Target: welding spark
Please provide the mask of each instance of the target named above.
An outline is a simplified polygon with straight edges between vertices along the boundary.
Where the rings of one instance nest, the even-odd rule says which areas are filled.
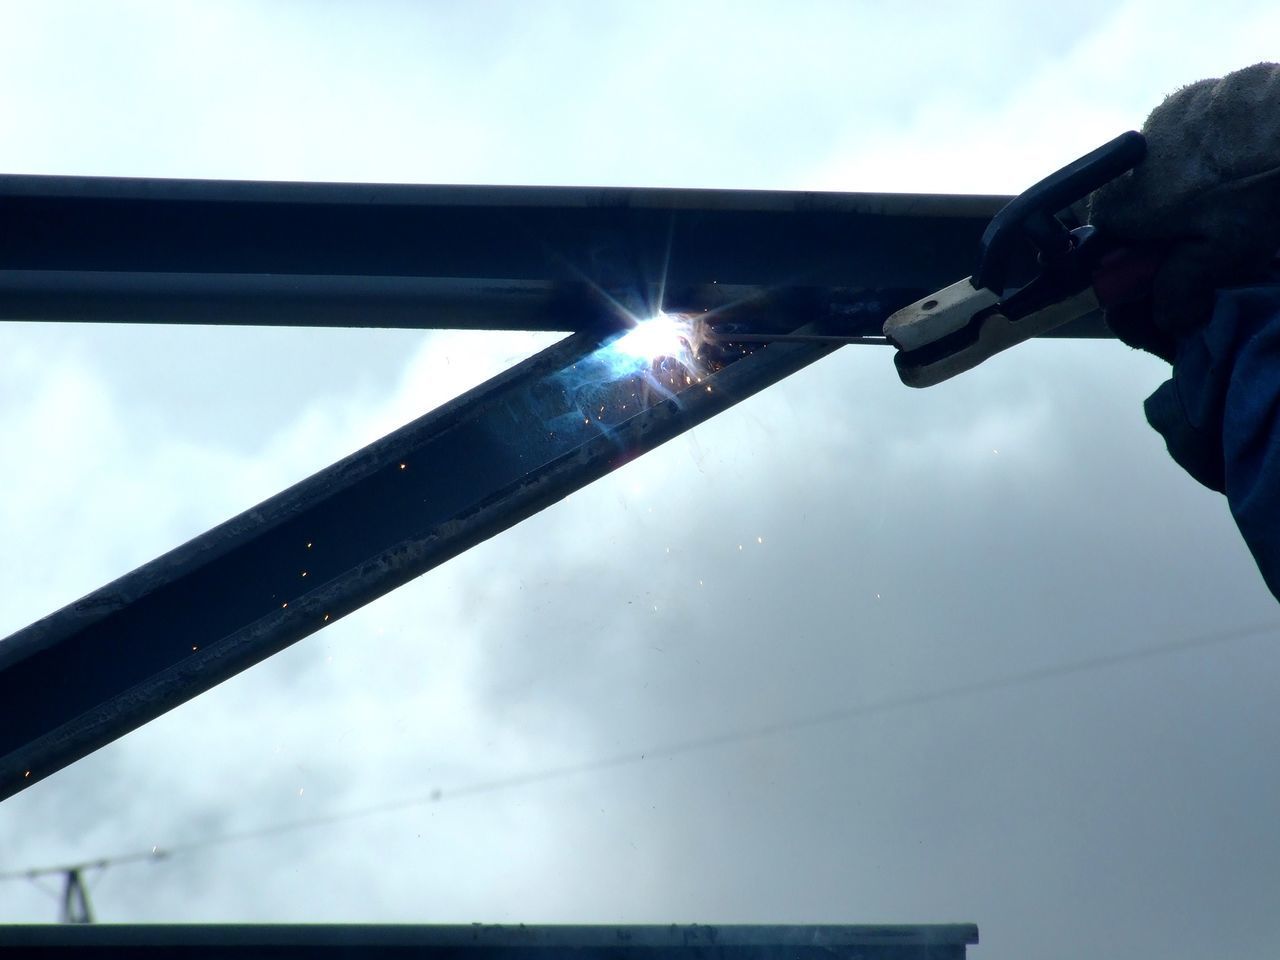
[[[720,365],[704,356],[704,349],[708,344],[703,318],[661,311],[643,320],[628,314],[631,325],[627,331],[606,345],[598,355],[611,370],[614,379],[629,379],[640,391],[632,390],[631,398],[640,401],[638,407],[644,409],[655,399],[673,396],[695,380],[701,384],[703,376],[712,373]]]
[[[653,317],[639,321],[611,346],[621,354],[648,363],[667,358],[675,359],[687,366],[693,366],[696,335],[693,323],[684,317],[660,311]]]
[[[561,375],[561,384],[581,425],[595,427],[608,435],[619,423],[698,384],[710,389],[703,381],[725,364],[722,353],[707,335],[705,317],[662,311],[640,318],[618,307],[628,326]],[[569,413],[548,421],[548,429],[569,428],[573,417]]]

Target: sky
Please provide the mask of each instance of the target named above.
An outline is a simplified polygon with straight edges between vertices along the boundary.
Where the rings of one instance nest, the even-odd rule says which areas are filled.
[[[1112,342],[1031,342],[931,391],[904,389],[882,350],[848,347],[0,805],[0,871],[157,848],[176,849],[168,860],[113,867],[91,878],[95,912],[106,921],[686,922],[978,923],[976,957],[1271,956],[1280,937],[1280,772],[1275,763],[1280,617],[1221,500],[1180,472],[1144,421],[1140,402],[1168,375],[1164,364]],[[1126,129],[1177,86],[1274,56],[1280,13],[1273,3],[792,3],[0,3],[0,171],[25,173],[430,183],[507,183],[1012,193]],[[0,637],[58,608],[556,341],[551,334],[7,323],[0,330]],[[52,921],[57,902],[33,882],[0,885],[0,921]],[[374,816],[225,844],[218,837],[420,797],[429,801]]]

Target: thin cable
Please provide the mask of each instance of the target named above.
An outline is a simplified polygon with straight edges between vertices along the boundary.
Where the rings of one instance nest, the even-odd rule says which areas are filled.
[[[41,882],[39,872],[35,875],[27,877],[35,887],[48,895],[55,900],[61,900],[63,893],[59,890],[52,890]]]
[[[975,695],[1205,648],[1280,630],[1280,623],[1270,622],[1067,663],[1058,664],[993,678],[841,708],[746,729],[729,731],[648,749],[460,786],[447,791],[437,788],[425,794],[325,815],[276,823],[249,830],[212,836],[201,840],[92,860],[79,864],[44,867],[0,873],[0,880],[27,878],[96,866],[102,867],[163,858],[177,854],[370,817],[447,800],[514,789],[635,764],[658,758],[664,759],[812,728]]]
[[[124,864],[146,860],[160,860],[168,857],[168,851],[157,847],[148,852],[135,852],[71,863],[4,872],[0,872],[0,880],[27,879],[34,881],[41,876],[93,869],[105,870],[109,866]]]

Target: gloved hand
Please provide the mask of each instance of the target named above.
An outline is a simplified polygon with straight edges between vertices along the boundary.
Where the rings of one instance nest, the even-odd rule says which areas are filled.
[[[1135,170],[1100,189],[1090,198],[1090,221],[1126,244],[1159,247],[1164,254],[1148,301],[1109,310],[1106,319],[1121,340],[1172,361],[1178,339],[1202,326],[1212,312],[1215,290],[1246,283],[1265,273],[1280,244],[1280,64],[1261,63],[1218,78],[1199,81],[1172,94],[1150,114],[1142,130],[1148,141],[1147,157]]]

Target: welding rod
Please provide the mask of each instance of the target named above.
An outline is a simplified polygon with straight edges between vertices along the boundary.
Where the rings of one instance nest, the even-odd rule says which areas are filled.
[[[719,343],[761,343],[782,342],[842,344],[893,345],[885,336],[851,336],[789,333],[785,334],[760,333],[744,334],[735,334],[712,332],[707,335],[707,339]]]

